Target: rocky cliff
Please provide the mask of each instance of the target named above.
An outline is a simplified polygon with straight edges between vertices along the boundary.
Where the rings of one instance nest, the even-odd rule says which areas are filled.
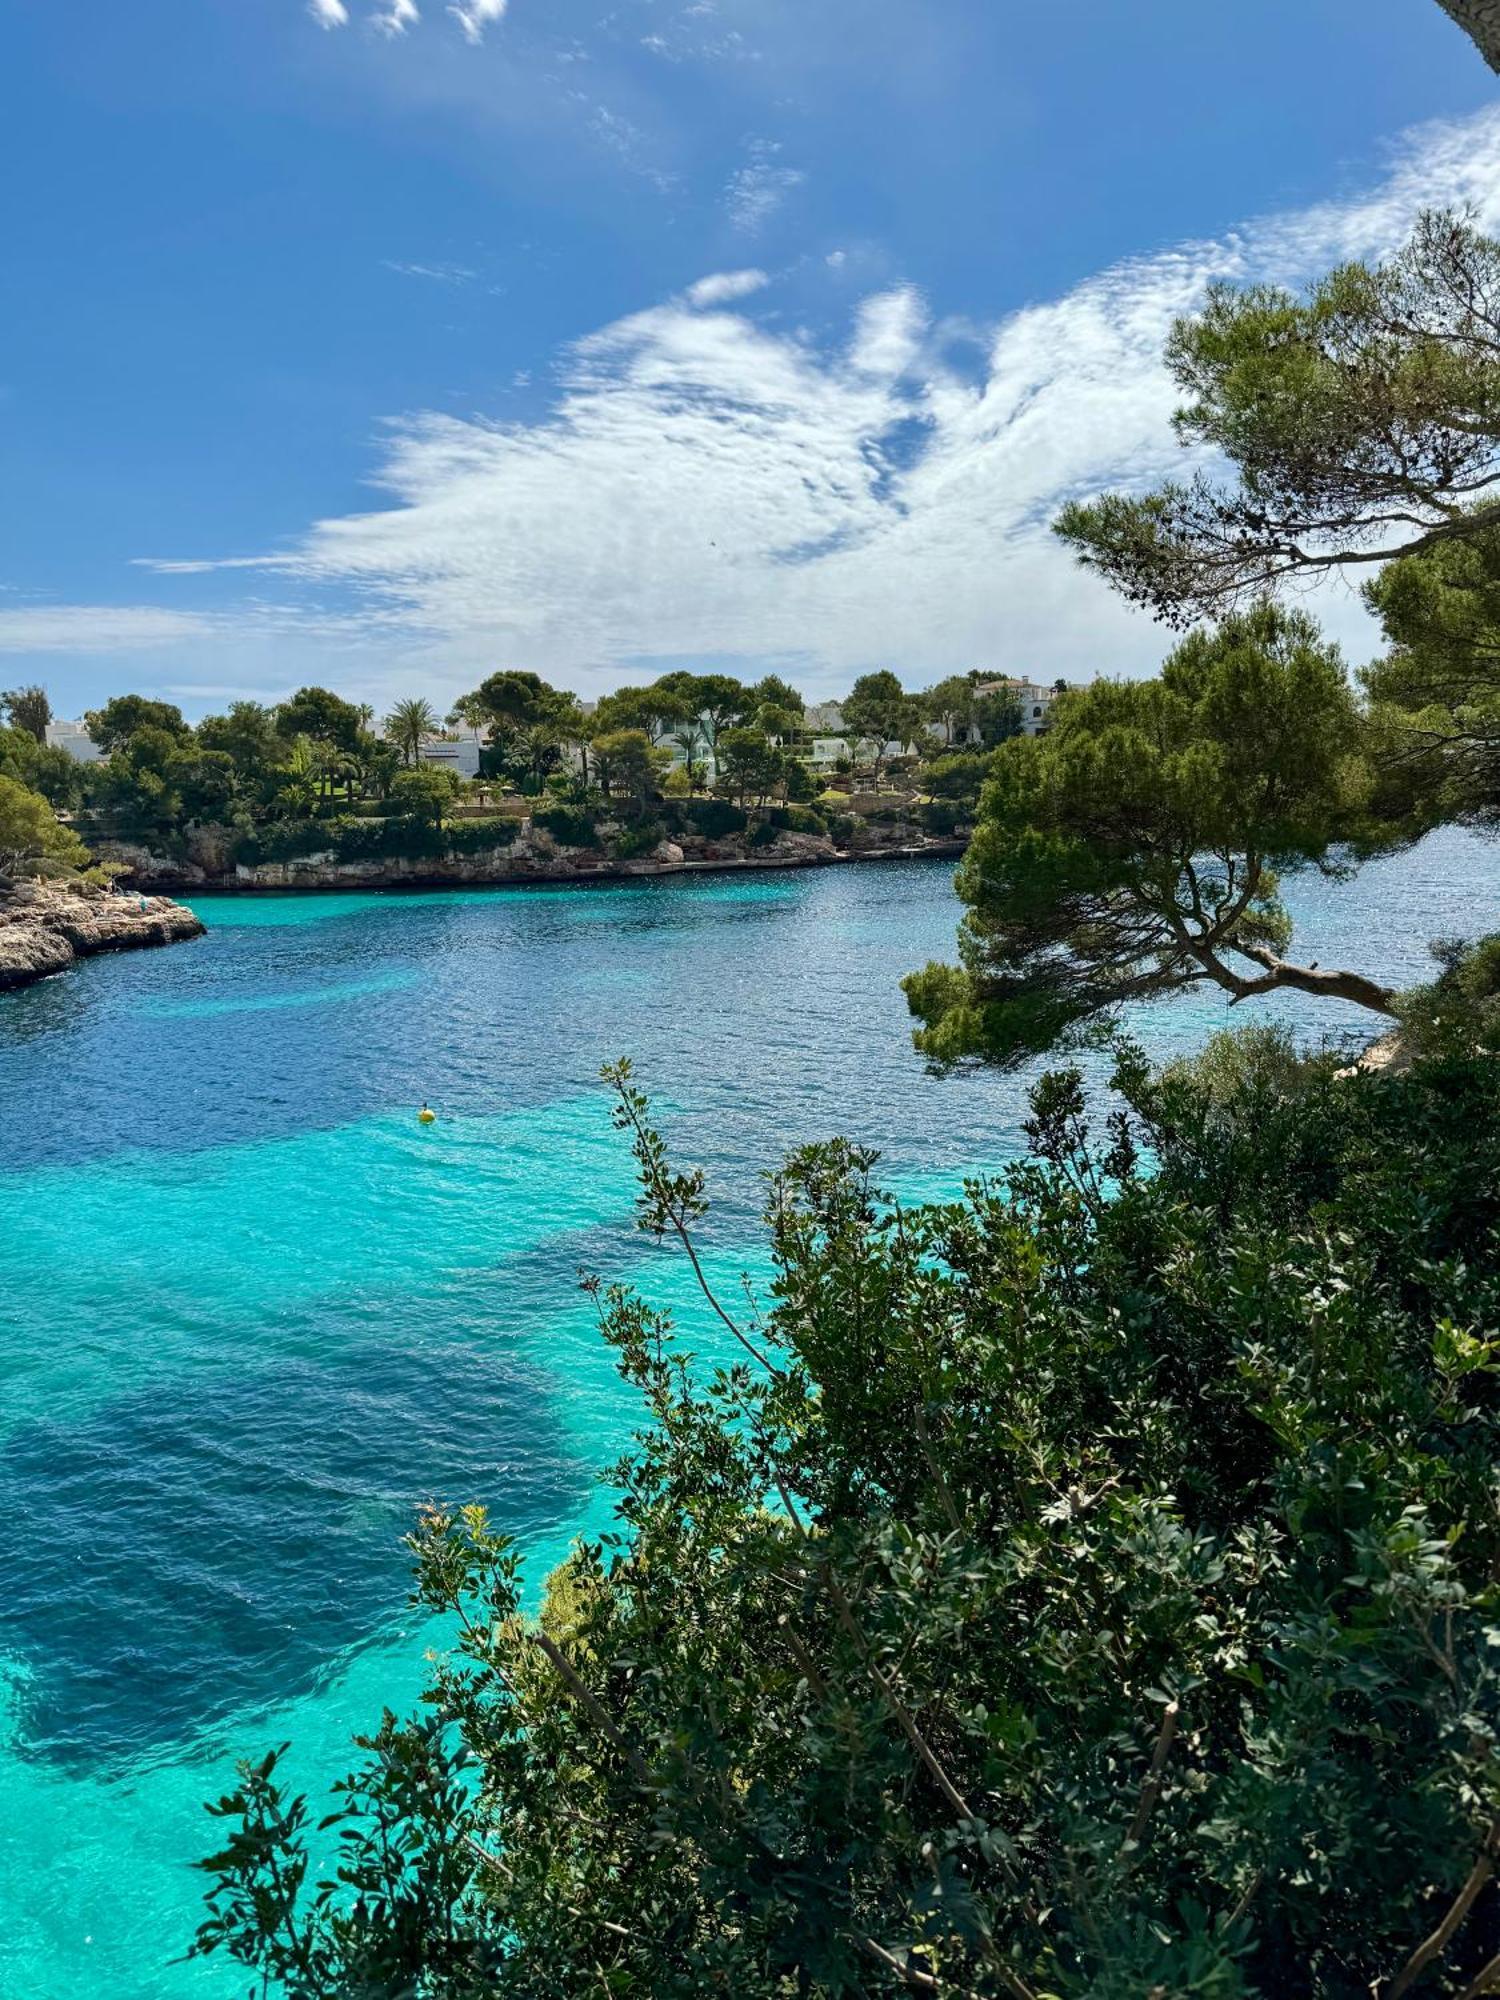
[[[130,885],[162,890],[223,889],[258,890],[272,889],[339,890],[410,887],[517,886],[533,882],[583,882],[690,872],[827,865],[887,855],[960,852],[962,842],[928,838],[912,826],[898,825],[861,829],[858,841],[846,850],[827,837],[785,831],[765,845],[752,846],[742,834],[715,840],[686,834],[665,840],[643,855],[622,859],[605,849],[561,846],[545,830],[528,825],[510,845],[476,852],[438,856],[387,856],[342,860],[332,852],[311,852],[280,861],[214,865],[210,858],[172,859],[121,841],[98,843],[99,853],[120,868]]]
[[[109,891],[20,884],[0,895],[0,990],[18,987],[67,969],[78,959],[105,952],[168,944],[201,935],[205,928],[192,911],[162,896],[118,895]]]

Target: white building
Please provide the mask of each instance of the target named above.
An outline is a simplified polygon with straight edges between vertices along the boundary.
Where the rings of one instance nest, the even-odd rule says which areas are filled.
[[[80,722],[55,719],[47,724],[45,734],[47,746],[63,749],[73,759],[81,763],[92,763],[100,760],[103,753]]]
[[[430,738],[422,743],[419,754],[421,761],[450,770],[460,779],[475,779],[479,774],[482,744],[473,734],[454,740]]]
[[[998,677],[992,680],[976,682],[975,693],[979,695],[999,694],[1015,701],[1020,708],[1021,732],[1032,737],[1044,733],[1050,725],[1050,709],[1057,693],[1053,687],[1009,677]]]

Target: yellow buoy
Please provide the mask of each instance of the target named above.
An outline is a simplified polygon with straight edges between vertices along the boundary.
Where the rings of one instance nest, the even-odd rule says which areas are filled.
[[[420,1123],[427,1124],[435,1122],[436,1114],[424,1104],[417,1115]]]

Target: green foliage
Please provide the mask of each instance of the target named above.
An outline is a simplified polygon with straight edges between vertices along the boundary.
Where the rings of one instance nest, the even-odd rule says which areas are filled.
[[[917,1045],[938,1064],[974,1058],[1006,1064],[1090,1032],[1130,1001],[1210,982],[1240,1000],[1281,986],[1348,999],[1389,1015],[1392,995],[1360,974],[1291,966],[1283,957],[1292,929],[1279,895],[1279,876],[1302,866],[1337,871],[1341,841],[1375,842],[1361,720],[1338,656],[1306,617],[1266,603],[1183,640],[1154,681],[1094,684],[1061,700],[1047,736],[1015,739],[996,753],[957,885],[968,908],[960,932],[961,971],[932,967],[904,982],[911,1009],[924,1022]]]
[[[558,805],[533,813],[532,823],[548,833],[562,846],[583,848],[596,846],[598,842],[595,816],[586,810]]]
[[[636,859],[652,852],[665,836],[665,828],[659,823],[644,822],[622,829],[611,841],[610,850],[614,858],[621,861]]]
[[[846,732],[858,743],[863,743],[877,771],[884,761],[888,741],[903,745],[919,740],[925,720],[921,699],[907,695],[896,675],[887,669],[859,675],[841,706]]]
[[[770,807],[766,811],[764,820],[774,828],[814,836],[827,835],[827,823],[823,816],[806,805],[789,803]]]
[[[303,687],[275,711],[278,733],[289,742],[305,736],[316,744],[328,745],[351,755],[356,750],[367,713],[329,690],[315,686]]]
[[[782,784],[789,761],[785,752],[770,741],[760,726],[738,726],[722,731],[715,749],[719,785],[743,806],[749,798],[761,802]]]
[[[973,808],[949,799],[934,799],[923,802],[918,811],[921,825],[928,834],[940,837],[950,837],[959,825],[972,817]]]
[[[421,765],[416,768],[398,773],[390,786],[390,799],[397,812],[419,821],[424,820],[440,827],[457,791],[457,781],[453,772],[439,766]]]
[[[769,673],[746,690],[746,713],[757,714],[763,709],[772,708],[795,717],[796,726],[800,726],[806,705],[803,694],[781,676]]]
[[[1500,354],[1493,331],[1500,311],[1500,244],[1451,213],[1424,215],[1408,245],[1385,265],[1348,264],[1329,274],[1302,300],[1274,286],[1215,287],[1202,314],[1177,322],[1166,359],[1188,400],[1175,419],[1184,445],[1221,454],[1238,474],[1234,486],[1217,486],[1205,476],[1140,497],[1118,494],[1064,508],[1056,528],[1086,563],[1134,600],[1177,622],[1219,613],[1286,579],[1415,552],[1437,540],[1467,537],[1495,519],[1495,409],[1500,396]]]
[[[340,1877],[314,1878],[309,1813],[264,1759],[216,1809],[225,1829],[198,1951],[221,1951],[296,2000],[423,1992],[434,2000],[610,1994],[883,2000],[902,1992],[1018,2000],[1340,2000],[1481,1992],[1500,1937],[1491,1859],[1500,1830],[1500,1346],[1500,1065],[1451,1057],[1396,1079],[1341,1077],[1262,1038],[1155,1082],[1128,1050],[1118,1079],[1126,1106],[1093,1141],[1076,1073],[1047,1078],[1032,1100],[1031,1157],[949,1204],[900,1209],[877,1189],[874,1156],[839,1142],[794,1153],[769,1190],[772,1286],[745,1309],[708,1288],[693,1242],[706,1205],[702,1174],[675,1172],[625,1065],[611,1075],[641,1177],[640,1227],[693,1259],[729,1359],[695,1366],[668,1317],[626,1289],[588,1285],[644,1425],[617,1474],[617,1529],[577,1548],[530,1619],[515,1549],[476,1506],[426,1512],[412,1538],[422,1604],[453,1619],[457,1651],[436,1663],[427,1722],[385,1721],[337,1804]]]
[[[0,877],[10,878],[54,874],[68,875],[87,869],[91,856],[73,829],[60,824],[47,800],[13,778],[0,773]]]
[[[1431,947],[1441,969],[1437,980],[1402,994],[1398,1003],[1402,1045],[1408,1054],[1449,1055],[1481,1050],[1493,1054],[1500,1045],[1500,935],[1492,935],[1475,941],[1439,940]]]
[[[52,708],[46,689],[36,683],[18,688],[0,692],[0,712],[11,727],[25,732],[39,746],[45,746],[47,725],[52,721]]]
[[[1366,602],[1380,618],[1392,651],[1362,675],[1377,717],[1389,732],[1388,759],[1432,804],[1434,816],[1500,825],[1500,530],[1490,529],[1387,564],[1364,590]]]
[[[396,703],[383,722],[387,739],[398,749],[405,764],[416,766],[424,742],[437,734],[439,726],[437,714],[430,703],[422,698],[408,698]]]
[[[134,695],[126,695],[108,700],[101,709],[86,711],[83,719],[88,733],[98,748],[107,755],[126,745],[140,730],[148,730],[181,739],[190,733],[179,707],[174,704]]]
[[[39,741],[27,728],[0,724],[0,773],[39,793],[55,808],[67,809],[78,805],[82,792],[82,767],[65,751]]]
[[[716,798],[676,801],[673,807],[673,821],[684,830],[696,833],[708,839],[718,840],[743,831],[748,827],[748,816],[742,808],[727,800]]]
[[[639,728],[620,728],[597,733],[592,740],[592,758],[599,782],[607,797],[618,796],[632,803],[638,813],[644,812],[647,801],[654,796],[670,761],[670,753],[656,748],[646,730]]]
[[[766,818],[756,820],[749,828],[746,844],[750,850],[756,851],[773,845],[778,837],[778,828]]]
[[[520,821],[507,815],[491,816],[450,821],[445,829],[448,849],[455,854],[471,854],[511,847],[520,834]]]
[[[992,766],[992,754],[983,752],[961,751],[937,757],[923,767],[921,781],[923,788],[935,798],[953,801],[972,810],[977,804],[983,783]]]

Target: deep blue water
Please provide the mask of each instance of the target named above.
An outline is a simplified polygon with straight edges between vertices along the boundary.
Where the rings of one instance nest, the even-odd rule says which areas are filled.
[[[755,1265],[760,1172],[794,1142],[841,1132],[882,1149],[886,1180],[920,1194],[1018,1150],[1022,1080],[931,1078],[911,1050],[900,973],[951,950],[957,910],[944,863],[897,863],[830,871],[517,892],[199,899],[207,940],[98,962],[0,1002],[0,1368],[0,1571],[7,1583],[0,1658],[0,1994],[22,2000],[168,2000],[240,1990],[227,1968],[171,1965],[197,1921],[199,1885],[186,1866],[213,1832],[199,1809],[234,1754],[292,1737],[298,1771],[313,1784],[339,1771],[348,1734],[420,1687],[424,1643],[407,1610],[400,1535],[422,1497],[481,1498],[533,1551],[537,1576],[605,1506],[594,1479],[628,1435],[632,1415],[576,1288],[580,1264],[638,1280],[692,1313],[680,1261],[634,1232],[629,1163],[596,1078],[603,1060],[630,1053],[682,1160],[705,1164],[718,1203],[707,1241],[722,1273]],[[1449,833],[1343,887],[1312,880],[1293,895],[1304,955],[1407,980],[1423,975],[1425,937],[1500,927],[1500,871],[1495,848]],[[1196,1044],[1226,1011],[1198,999],[1152,1010],[1134,1024],[1157,1054]],[[1367,1026],[1357,1011],[1293,999],[1279,1011],[1318,1029]],[[441,1116],[427,1129],[413,1115],[425,1097]]]

